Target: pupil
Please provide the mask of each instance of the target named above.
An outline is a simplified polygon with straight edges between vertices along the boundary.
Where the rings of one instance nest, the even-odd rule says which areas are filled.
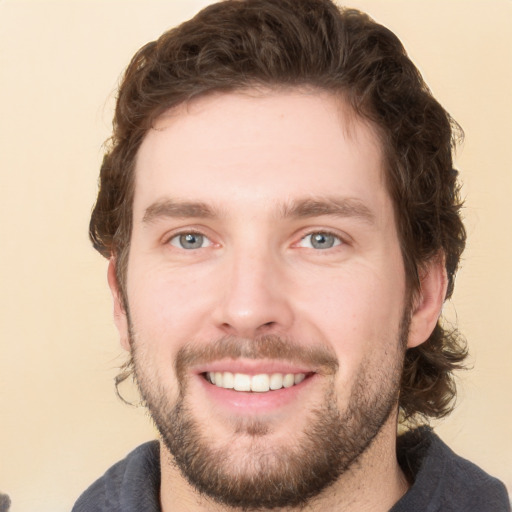
[[[312,238],[312,246],[316,248],[324,249],[327,248],[331,248],[334,244],[334,237],[331,235],[326,234],[322,233],[316,233]]]
[[[198,248],[202,246],[203,239],[202,235],[191,234],[187,234],[185,235],[181,235],[180,238],[180,242],[182,246],[182,247],[190,249],[191,248]]]

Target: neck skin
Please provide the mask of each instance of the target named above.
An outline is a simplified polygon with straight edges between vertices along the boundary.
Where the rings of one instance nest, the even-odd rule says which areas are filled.
[[[407,492],[409,485],[406,478],[398,464],[396,454],[396,439],[397,435],[396,414],[392,414],[370,446],[359,458],[346,473],[342,475],[336,483],[328,488],[301,510],[331,512],[343,510],[345,512],[386,512]],[[163,512],[233,512],[237,510],[220,505],[202,496],[184,479],[164,445],[161,442],[161,490],[160,499]],[[292,512],[299,509],[286,509],[287,512]]]

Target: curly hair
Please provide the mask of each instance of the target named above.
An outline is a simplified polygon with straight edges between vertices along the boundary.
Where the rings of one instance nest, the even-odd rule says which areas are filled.
[[[90,237],[95,248],[107,258],[115,256],[117,277],[125,305],[124,286],[131,234],[135,159],[142,140],[155,121],[164,111],[208,93],[234,91],[257,87],[271,88],[310,87],[330,92],[346,101],[355,113],[371,123],[379,137],[383,148],[387,186],[393,202],[408,286],[412,293],[419,291],[421,268],[434,258],[443,257],[448,278],[447,299],[452,295],[456,270],[465,244],[466,234],[460,215],[461,203],[456,172],[453,168],[452,151],[463,135],[461,128],[434,98],[399,40],[391,31],[357,10],[340,8],[329,0],[227,0],[206,7],[194,17],[141,48],[129,64],[119,89],[111,139],[101,167],[99,194],[90,220]],[[452,370],[462,367],[467,353],[464,340],[454,329],[448,333],[439,321],[426,343],[406,351],[399,405],[406,418],[444,416],[451,411],[456,393]]]

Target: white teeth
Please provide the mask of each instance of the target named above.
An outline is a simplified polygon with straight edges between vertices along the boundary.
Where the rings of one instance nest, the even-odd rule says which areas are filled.
[[[234,387],[234,375],[230,372],[224,372],[223,375],[223,387],[227,389],[233,389]]]
[[[283,379],[283,387],[288,388],[294,385],[294,375],[292,374],[286,374]]]
[[[295,374],[294,377],[294,384],[298,384],[302,382],[305,378],[305,374]]]
[[[236,373],[234,376],[234,389],[237,391],[251,391],[251,378],[249,375]]]
[[[270,377],[266,374],[259,374],[261,375],[256,375],[251,378],[251,390],[254,392],[265,392],[269,391],[269,383]]]
[[[226,372],[207,372],[206,376],[209,381],[218,387],[229,389],[233,389],[237,391],[249,391],[262,393],[271,390],[277,390],[283,388],[288,388],[300,383],[305,379],[305,374],[301,373],[295,374],[291,373],[287,374],[276,373],[272,374],[258,374],[253,376],[246,374]]]
[[[275,373],[270,376],[270,389],[275,390],[281,389],[283,386],[283,376],[284,375]]]

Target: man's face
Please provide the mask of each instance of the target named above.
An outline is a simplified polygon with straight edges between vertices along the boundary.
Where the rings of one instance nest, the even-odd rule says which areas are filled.
[[[126,280],[127,313],[117,320],[126,346],[130,338],[139,386],[167,447],[190,483],[216,499],[231,505],[276,506],[301,503],[331,483],[365,452],[383,429],[393,430],[408,320],[405,277],[391,200],[386,189],[380,144],[372,128],[328,94],[293,92],[215,94],[164,114],[145,138],[137,157],[131,245]]]

